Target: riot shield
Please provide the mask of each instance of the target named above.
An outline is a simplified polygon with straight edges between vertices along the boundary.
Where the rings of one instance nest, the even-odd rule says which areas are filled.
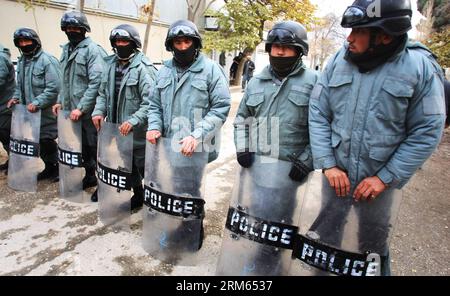
[[[131,215],[131,207],[130,203],[131,195],[131,181],[133,150],[133,134],[131,133],[125,137],[119,133],[119,124],[104,122],[103,123],[98,136],[98,159],[97,176],[99,181],[98,188],[99,218],[104,224],[124,229],[129,229],[129,219]]]
[[[146,153],[146,160],[144,184],[145,184],[143,220],[143,246],[146,251],[158,260],[175,265],[194,265],[196,261],[196,255],[202,241],[202,226],[204,214],[204,201],[203,197],[204,179],[204,170],[208,161],[208,154],[204,152],[197,152],[191,157],[186,157],[182,155],[177,141],[172,142],[170,138],[160,138],[156,146],[147,142]]]
[[[41,111],[34,113],[30,113],[25,105],[21,104],[16,104],[13,109],[11,126],[10,149],[8,173],[8,186],[15,190],[27,192],[36,192],[37,188],[37,176],[41,166],[41,162],[39,158],[40,152],[39,141],[40,137]]]
[[[301,183],[293,181],[289,178],[289,173],[292,167],[292,163],[285,161],[256,155],[254,164],[248,169],[240,167],[235,183],[224,232],[220,257],[215,275],[238,276],[272,276],[287,275],[291,264],[292,244],[293,238],[297,231],[297,224],[301,206],[302,197],[306,182]]]
[[[84,172],[82,156],[82,133],[81,122],[74,122],[69,118],[70,112],[61,110],[58,115],[58,148],[59,170],[60,181],[59,182],[59,191],[61,197],[70,201],[75,202],[82,203],[84,194],[82,183]]]
[[[382,262],[388,261],[386,257],[388,253],[388,246],[401,202],[402,191],[391,188],[379,195],[374,201],[355,201],[350,197],[341,198],[336,196],[335,192],[322,172],[317,171],[310,175],[300,218],[299,232],[294,241],[294,250],[293,255],[295,259],[291,266],[290,275],[332,275],[359,276],[371,276],[380,275],[383,267]]]

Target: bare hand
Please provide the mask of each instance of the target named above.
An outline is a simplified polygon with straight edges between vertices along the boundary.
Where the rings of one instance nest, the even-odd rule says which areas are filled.
[[[38,108],[37,106],[32,104],[31,102],[28,106],[27,104],[27,110],[31,113],[35,113],[39,110],[39,106]]]
[[[161,137],[162,135],[160,131],[156,130],[151,130],[146,133],[146,138],[151,144],[155,145],[157,143],[157,139]]]
[[[126,136],[132,131],[133,127],[132,123],[131,125],[127,120],[126,122],[122,123],[120,127],[119,126],[119,130],[122,136]]]
[[[70,119],[73,121],[78,121],[81,117],[83,114],[83,112],[78,109],[76,109],[72,111],[70,115]]]
[[[336,167],[330,169],[326,169],[324,173],[328,180],[330,184],[330,186],[334,188],[338,197],[343,197],[347,196],[350,192],[350,186],[351,186],[350,182],[346,173],[340,169]]]
[[[372,177],[369,177],[363,180],[356,188],[353,196],[356,201],[361,200],[374,199],[378,197],[378,195],[385,191],[388,187],[376,176]]]
[[[101,128],[102,122],[104,121],[104,117],[100,115],[99,115],[92,117],[92,121],[97,131],[98,132]]]
[[[185,156],[190,158],[193,154],[199,143],[198,142],[194,137],[190,136],[188,136],[178,143],[182,145],[181,149],[181,153]]]
[[[12,99],[10,99],[7,104],[7,108],[9,109],[14,105],[19,104],[19,100],[14,98]]]
[[[61,110],[62,106],[61,104],[54,104],[56,105],[52,106],[52,111],[55,116],[58,116],[59,110]]]

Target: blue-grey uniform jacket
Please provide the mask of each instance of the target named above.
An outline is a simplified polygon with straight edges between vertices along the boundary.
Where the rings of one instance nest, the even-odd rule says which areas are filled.
[[[150,91],[156,75],[156,69],[150,61],[143,53],[139,52],[130,60],[130,64],[127,71],[122,80],[118,96],[118,98],[115,98],[115,90],[116,86],[115,73],[116,67],[118,60],[115,54],[105,58],[106,66],[106,70],[103,75],[95,107],[92,116],[100,115],[106,118],[110,123],[114,113],[117,123],[121,124],[126,121],[133,125],[134,147],[136,149],[145,147],[145,139],[147,128],[147,117]],[[113,104],[113,100],[117,100],[117,104]],[[113,110],[113,106],[117,106],[117,110]]]
[[[290,156],[301,161],[309,168],[313,169],[313,160],[310,145],[308,125],[308,109],[311,92],[318,79],[318,74],[308,68],[301,62],[293,72],[286,77],[282,82],[276,80],[270,65],[250,81],[240,105],[234,125],[235,131],[235,144],[238,152],[243,149],[256,150],[257,154],[266,155],[288,161]],[[250,125],[249,118],[256,119]],[[267,145],[271,146],[270,150],[263,146]],[[249,143],[250,138],[254,143]],[[247,129],[251,126],[251,132]]]
[[[378,176],[384,183],[400,188],[405,185],[415,172],[431,155],[440,141],[444,124],[444,93],[442,72],[431,52],[419,43],[407,43],[404,49],[384,64],[367,73],[360,73],[355,65],[344,59],[346,47],[339,51],[330,61],[314,89],[310,101],[310,134],[315,166],[318,169],[337,166],[346,171],[353,189],[366,177]]]
[[[0,44],[0,115],[5,114],[11,114],[11,110],[7,108],[7,104],[10,99],[12,99],[14,92],[16,84],[15,83],[15,70],[13,65],[11,61],[11,57],[9,49],[5,48]]]
[[[70,43],[64,44],[62,55],[60,60],[63,76],[63,81],[62,90],[58,99],[58,103],[62,104],[63,110],[71,111],[77,108],[84,113],[83,117],[90,117],[95,105],[99,87],[101,82],[101,78],[105,68],[104,59],[107,55],[103,48],[91,40],[92,39],[88,37],[81,42],[70,53]]]
[[[221,67],[206,57],[201,53],[196,61],[187,69],[185,74],[178,80],[177,70],[172,60],[166,61],[158,73],[155,86],[150,97],[150,105],[148,119],[149,125],[148,130],[158,130],[162,133],[164,137],[173,137],[178,135],[181,138],[191,135],[199,141],[202,142],[208,139],[212,139],[217,131],[224,123],[228,115],[230,108],[230,93],[226,77]],[[209,160],[212,161],[218,157],[218,151],[217,150],[209,154]],[[187,128],[188,130],[187,134],[183,134],[183,130]],[[175,124],[176,122],[185,124]]]
[[[52,107],[56,102],[61,86],[61,74],[59,61],[53,56],[40,49],[30,60],[22,55],[18,63],[17,80],[17,84],[13,98],[19,99],[21,104],[27,105],[31,103],[36,106],[41,110],[41,139],[55,139],[57,136],[57,120],[52,111]]]

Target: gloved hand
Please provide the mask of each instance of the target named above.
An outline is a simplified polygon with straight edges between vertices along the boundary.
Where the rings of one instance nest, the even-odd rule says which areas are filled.
[[[237,160],[240,165],[245,168],[250,168],[253,163],[255,158],[253,152],[237,152]]]
[[[302,182],[309,174],[312,170],[305,165],[299,160],[293,157],[289,157],[290,159],[293,163],[293,165],[289,174],[289,177],[294,181]]]

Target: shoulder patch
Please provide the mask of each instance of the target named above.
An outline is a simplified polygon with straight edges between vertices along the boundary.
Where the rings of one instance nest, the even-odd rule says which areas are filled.
[[[321,84],[317,83],[313,89],[311,93],[311,97],[309,98],[316,100],[318,100],[319,99],[323,89],[323,86]]]

